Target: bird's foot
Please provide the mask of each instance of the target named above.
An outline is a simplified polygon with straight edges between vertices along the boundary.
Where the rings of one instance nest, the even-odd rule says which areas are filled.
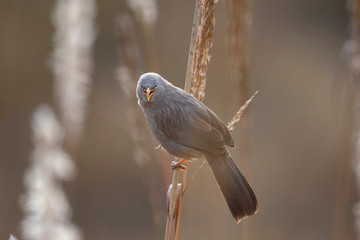
[[[188,161],[187,159],[182,159],[178,161],[172,161],[171,165],[173,170],[176,169],[184,170],[188,168],[184,165],[182,164]]]

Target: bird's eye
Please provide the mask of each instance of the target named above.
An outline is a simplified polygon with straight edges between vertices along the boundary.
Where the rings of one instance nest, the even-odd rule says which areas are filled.
[[[154,89],[157,89],[157,85],[155,85]]]
[[[141,89],[145,89],[145,88],[142,84],[141,87],[140,85]]]

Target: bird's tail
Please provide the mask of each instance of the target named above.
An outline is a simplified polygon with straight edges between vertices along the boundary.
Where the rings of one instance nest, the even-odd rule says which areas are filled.
[[[231,212],[237,223],[239,222],[244,218],[251,215],[255,214],[258,208],[257,200],[255,195],[247,181],[238,168],[235,163],[231,156],[228,153],[224,156],[220,156],[212,154],[206,154],[206,158],[221,190]]]

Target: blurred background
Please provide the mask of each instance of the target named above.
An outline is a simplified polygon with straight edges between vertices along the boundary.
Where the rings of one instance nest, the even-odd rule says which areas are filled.
[[[260,210],[254,217],[239,224],[235,223],[207,165],[203,166],[185,193],[179,239],[242,239],[243,223],[250,222],[251,239],[317,240],[334,239],[334,229],[339,225],[334,216],[338,189],[348,189],[341,223],[344,227],[341,239],[357,239],[353,210],[357,200],[356,186],[352,176],[346,186],[339,185],[342,166],[351,155],[348,127],[350,123],[346,89],[347,79],[340,56],[344,43],[349,37],[347,2],[339,0],[276,0],[272,1],[256,0],[251,3],[252,20],[249,33],[248,58],[252,92],[260,91],[251,104],[251,172],[244,172],[258,197]],[[117,16],[127,14],[136,19],[125,0],[96,1],[94,40],[92,47],[93,66],[89,71],[90,81],[82,133],[71,155],[76,169],[75,178],[62,184],[73,213],[68,218],[80,231],[84,239],[162,239],[166,218],[165,192],[170,182],[170,160],[154,173],[163,180],[157,189],[158,203],[164,210],[155,217],[152,209],[146,170],[136,162],[127,109],[129,105],[126,94],[135,94],[135,88],[124,91],[116,78],[115,70],[123,60],[121,46],[114,30]],[[57,1],[1,0],[0,5],[0,233],[0,239],[7,239],[11,233],[22,239],[31,239],[23,235],[21,226],[25,216],[21,202],[28,190],[24,177],[32,163],[31,156],[34,146],[32,124],[32,116],[40,104],[46,103],[59,112],[54,94],[54,75],[52,69],[51,55],[54,50],[52,14]],[[158,15],[153,45],[158,58],[159,73],[176,86],[183,87],[186,69],[195,1],[171,1],[157,0]],[[225,43],[226,17],[224,1],[220,1],[215,5],[216,21],[211,61],[208,70],[205,103],[227,123],[239,108],[237,83],[230,80],[228,55]],[[241,169],[242,164],[238,151],[239,146],[231,151]],[[141,37],[139,24],[134,24],[136,35]],[[156,140],[148,139],[152,149],[157,146]],[[236,143],[240,132],[236,128],[233,133]],[[352,174],[350,164],[346,170]]]

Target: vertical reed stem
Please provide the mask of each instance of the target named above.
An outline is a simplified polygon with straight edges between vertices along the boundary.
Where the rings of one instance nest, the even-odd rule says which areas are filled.
[[[228,53],[230,61],[230,69],[231,79],[238,84],[239,92],[238,105],[241,106],[250,98],[251,85],[249,75],[247,50],[248,44],[248,33],[250,21],[249,6],[250,5],[249,0],[226,0],[226,7],[228,20],[227,25],[227,37]],[[250,129],[251,127],[250,114],[249,110],[243,114],[241,124],[239,127],[240,129],[239,146],[241,146],[240,151],[239,149],[242,164],[242,168],[246,174],[247,178],[251,180],[251,156]],[[254,234],[252,220],[248,220],[243,225],[243,239],[254,239],[253,232]]]
[[[202,100],[204,96],[205,80],[205,75],[209,61],[209,52],[212,45],[212,39],[214,23],[214,0],[196,0],[194,14],[188,61],[185,83],[184,89],[188,92],[190,92],[199,99]],[[169,213],[166,230],[165,239],[178,239],[179,235],[180,220],[183,200],[183,194],[185,189],[187,172],[186,168],[183,171],[181,183],[181,188],[176,187],[180,181],[180,173],[181,169],[177,168],[173,172],[173,178],[171,192],[170,196]],[[173,231],[174,233],[174,238],[170,238]],[[185,162],[185,168],[188,165]],[[176,207],[176,202],[178,203]]]

